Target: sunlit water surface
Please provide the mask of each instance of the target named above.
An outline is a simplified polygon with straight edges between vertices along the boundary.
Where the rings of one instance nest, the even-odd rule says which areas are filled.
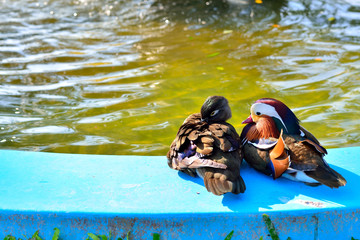
[[[234,115],[230,121],[240,133],[243,126],[240,122],[248,116],[251,103],[261,97],[272,97],[280,99],[293,109],[302,122],[303,126],[314,133],[325,147],[331,148],[359,146],[360,135],[360,1],[311,0],[295,1],[273,1],[265,0],[261,3],[240,1],[154,0],[150,1],[100,0],[0,0],[0,7],[0,148],[69,153],[164,155],[184,119],[191,113],[197,112],[208,95],[225,95],[229,100]]]

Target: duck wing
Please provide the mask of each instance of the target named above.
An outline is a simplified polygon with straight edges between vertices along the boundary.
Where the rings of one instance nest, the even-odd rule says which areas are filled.
[[[206,127],[204,123],[201,122],[200,114],[192,114],[186,119],[179,129],[177,134],[175,138],[170,147],[170,149],[167,154],[168,163],[169,167],[178,170],[183,170],[189,168],[195,168],[208,167],[225,169],[228,167],[224,164],[218,163],[210,159],[204,158],[204,156],[211,155],[212,151],[212,144],[214,140],[209,136],[209,132]],[[189,171],[184,172],[189,173]],[[194,171],[190,171],[192,173]]]
[[[196,173],[204,179],[204,184],[208,191],[216,195],[221,195],[227,192],[232,192],[236,194],[241,193],[245,191],[245,185],[243,180],[240,175],[240,169],[242,158],[242,153],[239,142],[239,136],[233,126],[227,123],[217,123],[209,124],[201,121],[200,114],[191,114],[185,121],[180,128],[175,139],[171,145],[167,156],[168,160],[168,164],[171,168],[182,171],[192,176]]]
[[[221,195],[227,192],[231,192],[236,194],[243,193],[246,189],[245,183],[240,175],[240,168],[243,157],[242,150],[240,147],[240,139],[234,127],[227,123],[215,123],[209,125],[208,129],[213,137],[213,149],[211,158],[218,163],[222,163],[226,165],[228,169],[208,168],[197,169],[198,174],[204,179],[204,184],[208,191],[216,195]]]
[[[314,138],[305,138],[301,136],[287,135],[285,138],[285,142],[289,150],[291,162],[290,168],[297,172],[301,171],[307,176],[315,180],[320,183],[333,188],[337,188],[346,184],[346,181],[344,177],[329,166],[323,157],[324,153],[323,148],[319,143],[312,140]]]

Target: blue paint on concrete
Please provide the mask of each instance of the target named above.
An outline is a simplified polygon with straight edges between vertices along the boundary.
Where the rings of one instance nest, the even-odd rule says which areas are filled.
[[[200,178],[193,178],[168,168],[165,156],[121,156],[62,154],[4,150],[0,150],[0,239],[9,234],[19,237],[30,236],[38,229],[42,238],[51,239],[55,227],[59,228],[61,239],[85,239],[88,232],[107,235],[110,231],[118,237],[124,237],[129,230],[135,239],[151,239],[151,233],[160,233],[162,239],[224,239],[229,232],[234,230],[234,239],[270,239],[261,215],[267,212],[275,225],[281,239],[343,239],[360,238],[360,165],[360,146],[351,148],[330,149],[326,158],[329,164],[347,179],[347,185],[338,189],[331,189],[325,186],[311,187],[281,178],[274,181],[271,177],[260,174],[246,165],[240,170],[248,189],[244,194],[236,195],[230,193],[219,197],[207,192]]]

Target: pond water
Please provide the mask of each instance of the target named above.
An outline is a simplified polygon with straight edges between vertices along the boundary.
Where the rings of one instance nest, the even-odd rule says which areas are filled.
[[[234,115],[230,121],[240,133],[243,126],[240,122],[248,116],[251,103],[261,97],[272,97],[284,101],[302,121],[302,125],[313,133],[326,148],[359,146],[360,135],[360,1],[310,0],[295,1],[263,0],[244,1],[200,0],[63,0],[0,0],[0,125],[0,148],[51,152],[130,155],[165,155],[180,125],[189,114],[199,111],[202,104],[208,95],[223,95],[228,98]]]

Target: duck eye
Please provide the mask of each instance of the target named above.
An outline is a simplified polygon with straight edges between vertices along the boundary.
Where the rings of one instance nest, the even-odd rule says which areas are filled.
[[[258,116],[262,114],[260,112],[256,112],[256,116],[257,114]]]
[[[219,111],[220,110],[213,110],[215,111],[211,112],[210,116],[212,117],[216,115]]]

